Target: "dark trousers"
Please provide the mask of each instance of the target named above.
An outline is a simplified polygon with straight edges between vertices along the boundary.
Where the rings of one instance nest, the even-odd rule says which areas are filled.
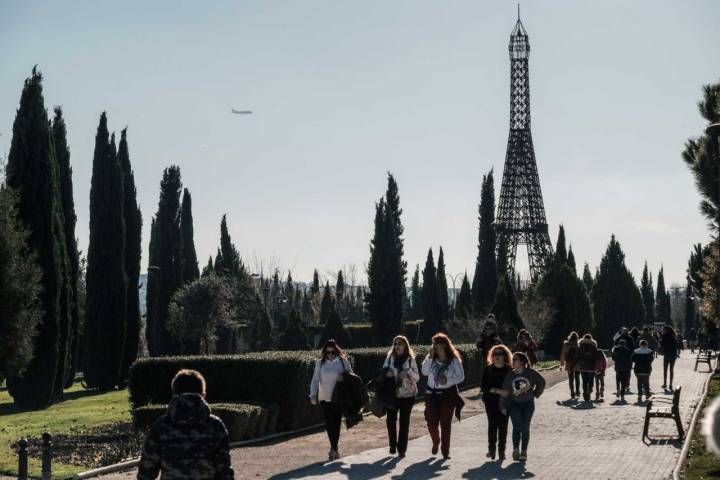
[[[629,388],[630,377],[632,372],[628,370],[629,371],[616,371],[616,385],[618,394],[623,397],[626,392]]]
[[[583,395],[584,400],[589,401],[593,390],[593,386],[595,374],[595,372],[587,372],[583,371],[582,373],[581,371]]]
[[[637,381],[638,397],[642,397],[643,393],[649,399],[650,391],[649,384],[650,374],[636,374]]]
[[[326,430],[330,444],[332,450],[338,450],[338,445],[341,427],[342,413],[337,405],[331,402],[325,401],[321,401],[320,404],[322,409]]]
[[[525,402],[511,402],[509,409],[509,414],[513,427],[512,437],[513,449],[516,450],[521,446],[523,451],[527,451],[530,435],[530,426],[535,407],[533,400]]]
[[[452,417],[454,412],[454,398],[450,395],[438,395],[426,394],[425,409],[425,418],[427,422],[429,432],[434,446],[440,444],[442,453],[445,457],[449,455],[451,432]]]
[[[674,355],[671,356],[665,355],[663,357],[663,377],[664,379],[663,384],[667,384],[668,368],[670,375],[669,374],[670,379],[669,384],[672,385],[674,376],[674,365],[677,357]]]
[[[580,389],[580,372],[574,371],[567,371],[569,380],[571,397],[575,397],[575,396],[579,395]]]
[[[497,449],[502,455],[505,452],[506,446],[508,427],[508,416],[503,414],[500,410],[497,401],[495,402],[489,402],[485,403],[485,408],[488,421],[488,437],[489,451],[494,453]]]
[[[386,422],[390,449],[396,449],[400,453],[405,453],[407,449],[409,431],[410,417],[415,398],[410,396],[409,398],[400,398],[396,399],[397,409],[387,411],[386,416]],[[399,432],[397,431],[398,415],[399,417]]]
[[[600,396],[604,396],[605,377],[605,373],[595,373],[595,386],[596,394]]]

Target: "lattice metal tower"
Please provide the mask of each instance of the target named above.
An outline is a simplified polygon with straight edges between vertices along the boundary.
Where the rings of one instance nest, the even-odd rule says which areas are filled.
[[[528,61],[530,49],[528,36],[520,19],[518,6],[518,19],[511,34],[509,46],[509,54],[511,63],[510,120],[510,129],[496,221],[497,248],[498,258],[505,254],[508,275],[515,275],[515,263],[518,245],[526,244],[528,253],[531,279],[537,280],[553,258],[553,248],[549,236],[530,128],[529,75]]]

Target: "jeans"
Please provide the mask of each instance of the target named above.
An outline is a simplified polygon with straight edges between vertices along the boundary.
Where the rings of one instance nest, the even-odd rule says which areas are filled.
[[[605,374],[603,373],[596,373],[595,376],[595,386],[596,394],[603,398],[604,394]]]
[[[425,407],[425,417],[430,435],[434,446],[441,445],[441,451],[444,456],[449,456],[452,418],[455,407],[453,395],[438,395],[426,394]]]
[[[629,389],[629,385],[631,373],[628,369],[627,371],[616,371],[616,383],[618,395],[624,398],[625,392]]]
[[[672,385],[673,381],[674,373],[674,366],[677,356],[672,354],[670,355],[663,355],[663,377],[664,379],[663,384],[667,384],[667,379],[668,367],[670,374],[670,380],[669,384]]]
[[[534,400],[524,402],[510,403],[509,414],[513,427],[512,437],[513,449],[516,451],[521,444],[523,452],[527,451],[530,435],[530,424],[535,409]]]
[[[650,374],[636,374],[637,381],[638,397],[640,398],[644,394],[648,399],[650,394],[649,382]]]
[[[567,371],[568,375],[570,388],[571,397],[575,397],[575,396],[579,395],[580,389],[580,372],[574,371]]]
[[[589,401],[593,390],[593,386],[595,373],[593,372],[586,372],[581,372],[582,379],[583,393],[583,397],[585,401]]]
[[[505,453],[508,428],[508,416],[501,412],[497,401],[489,401],[484,404],[488,421],[488,439],[489,451],[493,453],[496,452],[496,448],[501,454]]]
[[[341,427],[342,413],[336,404],[326,401],[321,401],[320,404],[322,409],[326,430],[332,450],[337,450]]]
[[[401,454],[406,452],[407,448],[409,431],[410,417],[415,399],[413,396],[408,398],[400,398],[396,399],[397,409],[387,411],[386,416],[386,423],[388,434],[390,449],[396,449]],[[398,412],[399,414],[399,433],[398,435],[397,426]]]

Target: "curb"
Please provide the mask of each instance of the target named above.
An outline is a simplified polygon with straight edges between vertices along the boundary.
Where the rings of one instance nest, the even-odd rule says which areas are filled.
[[[682,450],[676,466],[672,475],[673,480],[681,480],[681,473],[686,463],[692,441],[692,438],[696,428],[699,416],[708,393],[708,388],[710,381],[714,376],[714,372],[709,372],[708,378],[706,379],[703,390],[692,417],[690,425],[686,433],[686,436]]]

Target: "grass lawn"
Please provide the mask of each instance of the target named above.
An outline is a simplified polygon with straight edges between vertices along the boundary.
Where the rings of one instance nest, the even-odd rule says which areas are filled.
[[[536,364],[533,368],[538,369],[544,369],[551,368],[559,366],[559,361],[555,360],[544,360],[546,361],[541,361]]]
[[[0,474],[17,474],[17,456],[10,445],[22,437],[39,437],[45,430],[51,434],[65,434],[82,431],[93,427],[120,422],[131,422],[131,417],[127,390],[100,393],[86,390],[78,382],[65,392],[66,400],[41,411],[19,412],[15,409],[12,398],[5,387],[0,387]],[[66,478],[88,468],[74,465],[66,465],[53,461],[53,478]],[[41,465],[39,460],[30,458],[30,475],[39,477],[41,473]]]
[[[702,433],[702,424],[703,412],[699,418],[692,440],[691,447],[684,473],[683,478],[689,480],[720,479],[720,462],[716,456],[706,448],[705,436]],[[720,395],[720,378],[712,378],[708,386],[708,394],[703,406],[703,410],[717,397]]]

